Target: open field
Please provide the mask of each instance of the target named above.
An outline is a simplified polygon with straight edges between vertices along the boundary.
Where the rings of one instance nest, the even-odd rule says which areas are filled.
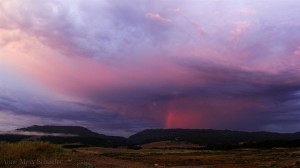
[[[187,168],[191,167],[214,168],[237,168],[242,167],[247,168],[251,168],[255,167],[260,168],[279,168],[283,167],[290,168],[295,168],[300,167],[300,149],[290,149],[280,148],[265,150],[247,149],[229,150],[225,151],[217,150],[197,150],[190,145],[189,148],[177,147],[173,144],[169,144],[167,148],[163,149],[162,144],[167,145],[169,143],[152,144],[143,146],[143,149],[139,150],[134,150],[125,148],[102,148],[98,147],[69,149],[62,149],[53,144],[34,142],[20,142],[22,143],[13,144],[1,143],[0,153],[1,161],[1,167],[14,168],[68,168],[86,168],[105,167],[109,168],[113,167],[118,168],[134,167],[139,168],[146,167],[168,167]]]

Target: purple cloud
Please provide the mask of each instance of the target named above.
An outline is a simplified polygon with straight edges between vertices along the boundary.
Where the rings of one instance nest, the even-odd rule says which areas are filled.
[[[299,117],[299,73],[300,59],[299,54],[300,38],[298,18],[299,5],[295,0],[279,1],[257,1],[250,0],[237,2],[232,0],[226,1],[221,0],[205,1],[190,0],[188,4],[178,0],[162,0],[118,1],[114,0],[85,2],[81,0],[77,0],[71,3],[67,1],[44,1],[32,0],[26,3],[17,1],[3,0],[0,5],[0,115],[13,118],[9,123],[19,123],[21,117],[27,118],[21,126],[33,123],[57,123],[83,125],[98,131],[116,134],[120,133],[126,135],[146,128],[165,127],[207,128],[252,130],[295,131],[300,127],[297,121]],[[8,123],[0,120],[3,126]]]

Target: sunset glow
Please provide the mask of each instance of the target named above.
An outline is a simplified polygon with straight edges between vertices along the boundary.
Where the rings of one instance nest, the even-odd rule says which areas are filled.
[[[300,130],[300,26],[299,19],[300,3],[295,0],[246,0],[242,1],[228,0],[103,0],[99,1],[67,0],[47,0],[43,1],[35,0],[1,0],[0,7],[0,125],[4,131],[35,124],[80,125],[102,133],[128,135],[146,128],[207,128],[258,131],[294,132]]]

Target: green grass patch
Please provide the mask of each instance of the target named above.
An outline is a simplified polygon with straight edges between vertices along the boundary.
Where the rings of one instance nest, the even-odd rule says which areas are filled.
[[[77,166],[77,168],[95,168],[97,167],[93,164],[88,162],[82,162],[81,164],[80,162]]]
[[[58,145],[51,144],[47,142],[35,142],[21,141],[23,142],[14,143],[0,142],[0,157],[1,161],[6,160],[30,159],[33,160],[31,159],[45,158],[58,155],[62,153],[63,149]]]

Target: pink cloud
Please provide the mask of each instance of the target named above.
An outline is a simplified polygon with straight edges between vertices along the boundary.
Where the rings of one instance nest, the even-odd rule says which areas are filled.
[[[200,100],[202,99],[181,98],[170,102],[168,107],[165,112],[165,128],[217,128],[222,125],[228,125],[232,124],[237,123],[244,118],[246,118],[252,115],[248,113],[249,109],[266,110],[268,108],[261,103],[255,100],[249,99],[235,99],[233,100],[215,99],[212,101],[206,99]]]
[[[293,53],[295,55],[300,56],[300,46],[298,47],[297,48]]]
[[[242,10],[238,10],[239,15],[240,14],[249,15],[253,15],[257,13],[257,11],[252,9],[240,9]]]
[[[3,55],[0,56],[4,64],[8,65],[13,70],[29,78],[51,90],[57,90],[64,93],[74,95],[79,95],[90,90],[96,90],[99,92],[108,92],[117,88],[120,89],[132,88],[147,85],[158,86],[162,84],[175,83],[178,85],[191,85],[195,83],[194,74],[189,72],[190,70],[175,63],[170,58],[155,56],[155,53],[148,52],[147,55],[153,55],[148,57],[138,58],[134,60],[125,58],[118,58],[118,64],[108,61],[102,61],[83,56],[79,57],[75,56],[67,57],[63,54],[71,52],[62,53],[40,42],[33,37],[29,36],[25,33],[21,33],[20,39],[2,47]]]
[[[168,23],[173,22],[171,20],[163,17],[161,17],[159,13],[147,13],[146,12],[145,17],[151,20],[155,20],[164,22]]]
[[[186,22],[188,22],[197,33],[199,36],[204,37],[206,34],[206,32],[205,32],[203,27],[201,26],[196,22],[192,20],[184,13],[178,8],[176,9],[171,10],[171,11],[176,13],[183,17]]]
[[[231,34],[230,41],[236,41],[242,37],[245,33],[248,28],[249,28],[250,24],[249,22],[245,21],[241,21],[239,22],[235,22],[234,24],[235,26],[234,30],[231,31]]]
[[[191,25],[195,32],[197,32],[198,35],[202,37],[203,37],[207,34],[206,33],[203,27],[195,21],[194,21],[188,17],[188,16],[185,11],[184,13],[181,9],[182,8],[172,8],[167,11],[172,12],[180,16],[187,22]]]

